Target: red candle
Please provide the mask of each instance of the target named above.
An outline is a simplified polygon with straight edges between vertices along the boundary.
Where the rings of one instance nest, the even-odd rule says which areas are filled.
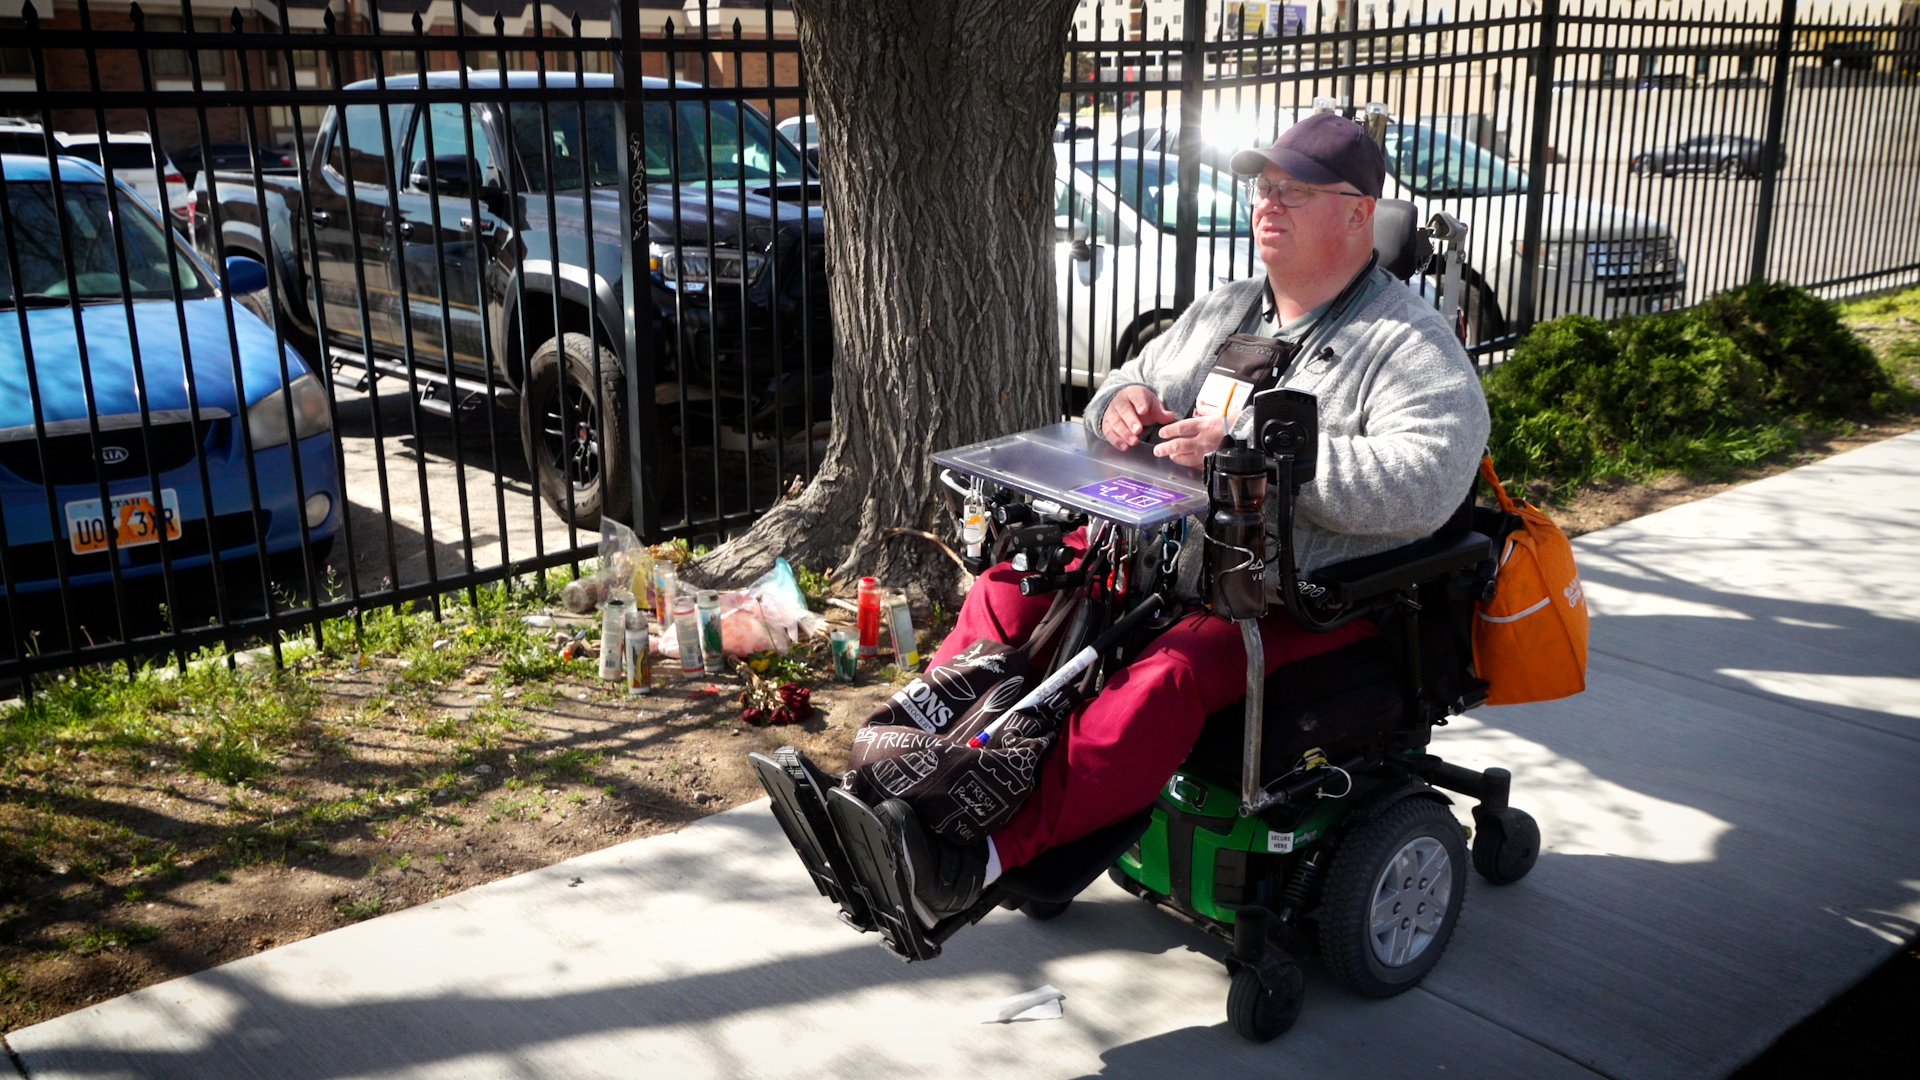
[[[857,621],[859,640],[859,656],[863,658],[877,657],[877,645],[880,621],[880,600],[877,579],[870,576],[861,578],[857,590]]]

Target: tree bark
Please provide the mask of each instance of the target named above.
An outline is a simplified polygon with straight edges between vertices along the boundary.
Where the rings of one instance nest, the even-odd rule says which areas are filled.
[[[819,118],[826,245],[835,346],[832,434],[814,482],[741,535],[695,562],[694,573],[720,581],[745,580],[781,556],[848,577],[873,572],[889,582],[953,581],[952,563],[924,539],[883,535],[894,526],[951,532],[931,453],[1044,423],[1058,414],[1052,146],[1062,62],[1074,0],[793,0],[812,109]]]

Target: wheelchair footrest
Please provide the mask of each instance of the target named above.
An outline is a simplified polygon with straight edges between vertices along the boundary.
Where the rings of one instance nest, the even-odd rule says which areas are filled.
[[[826,802],[835,828],[843,840],[851,871],[853,888],[867,904],[874,924],[891,951],[908,961],[932,959],[942,952],[937,940],[923,928],[914,913],[906,854],[894,832],[888,829],[871,808],[843,788],[828,790]]]
[[[834,786],[831,779],[794,747],[783,747],[771,757],[755,752],[747,756],[771,800],[773,813],[819,891],[840,906],[842,919],[863,932],[876,928],[868,904],[852,886],[855,880],[844,848],[828,812],[826,793]]]

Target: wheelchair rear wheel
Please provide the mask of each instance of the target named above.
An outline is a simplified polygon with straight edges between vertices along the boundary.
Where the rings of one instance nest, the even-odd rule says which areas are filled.
[[[1366,997],[1386,998],[1410,989],[1437,963],[1454,928],[1465,896],[1467,855],[1463,830],[1445,805],[1417,794],[1403,799],[1353,829],[1335,850],[1318,919],[1322,955],[1331,973],[1343,984]]]

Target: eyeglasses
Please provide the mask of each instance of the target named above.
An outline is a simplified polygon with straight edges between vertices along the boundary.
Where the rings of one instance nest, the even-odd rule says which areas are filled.
[[[1274,182],[1263,176],[1256,176],[1245,179],[1244,184],[1249,200],[1256,203],[1262,199],[1275,198],[1282,207],[1298,208],[1307,204],[1314,195],[1321,193],[1361,197],[1362,193],[1341,191],[1311,185],[1291,179]]]

